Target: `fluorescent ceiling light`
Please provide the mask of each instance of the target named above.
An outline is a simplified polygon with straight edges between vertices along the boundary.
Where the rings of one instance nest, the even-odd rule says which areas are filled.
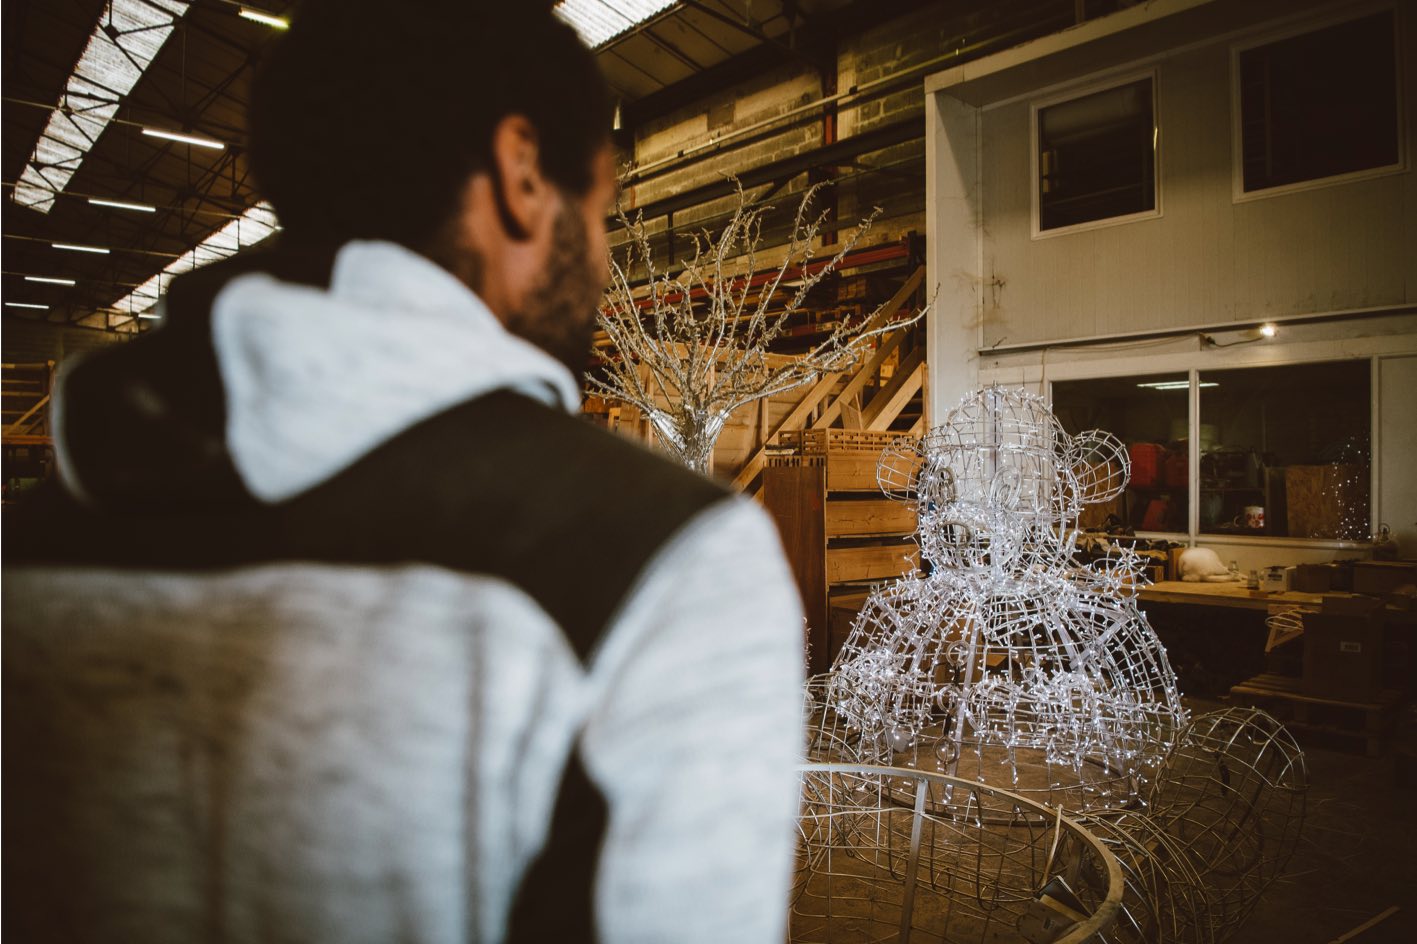
[[[31,309],[48,310],[50,305],[41,304],[11,302],[8,301],[4,303],[6,307],[22,308]]]
[[[200,147],[221,150],[225,148],[225,143],[215,140],[161,129],[144,127],[142,130],[142,134]]]
[[[109,254],[110,250],[106,248],[54,242],[50,245],[56,249],[104,254]]]
[[[152,213],[156,211],[156,207],[150,205],[98,198],[89,198],[88,202],[92,205]]]
[[[595,48],[636,26],[673,5],[676,0],[616,0],[612,3],[604,0],[565,0],[554,7],[555,14],[574,29],[588,46]]]
[[[1136,387],[1158,390],[1180,390],[1189,389],[1189,381],[1167,381],[1163,382],[1137,383]],[[1197,387],[1213,387],[1218,386],[1218,382],[1198,382]]]
[[[136,317],[140,319],[149,320],[160,320],[161,316],[155,313],[148,312],[138,313]]]
[[[289,29],[289,21],[284,18],[246,7],[242,7],[239,12],[240,17],[278,29]]]
[[[145,313],[154,307],[174,276],[231,256],[241,249],[259,242],[279,229],[274,212],[269,204],[262,203],[245,211],[242,216],[229,222],[193,248],[114,303],[113,308],[125,313]]]
[[[41,283],[46,283],[73,286],[76,284],[76,280],[60,278],[31,276],[24,276],[26,281]]]
[[[53,111],[27,163],[16,182],[11,198],[18,204],[46,213],[51,211],[56,194],[63,191],[89,151],[118,112],[121,101],[137,83],[190,5],[186,0],[111,0],[100,18],[60,96],[60,106]]]

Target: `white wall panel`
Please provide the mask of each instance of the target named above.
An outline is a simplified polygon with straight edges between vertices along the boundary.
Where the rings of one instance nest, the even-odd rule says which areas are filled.
[[[1019,344],[1417,302],[1417,187],[1412,169],[1393,175],[1236,203],[1232,198],[1230,52],[1227,44],[1216,44],[1163,59],[1158,68],[1161,217],[1039,238],[1031,237],[1029,100],[1021,100],[982,111],[984,346]],[[1410,29],[1406,40],[1405,103],[1409,161],[1413,150],[1415,53]]]

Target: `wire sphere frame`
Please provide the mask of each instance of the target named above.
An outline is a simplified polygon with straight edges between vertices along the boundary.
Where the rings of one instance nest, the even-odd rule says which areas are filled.
[[[937,941],[946,944],[972,944],[998,940],[999,921],[1037,920],[1037,898],[1054,879],[1070,873],[1078,891],[1092,900],[1091,912],[1078,914],[1049,939],[1050,944],[1080,944],[1111,927],[1120,916],[1125,883],[1118,859],[1103,842],[1069,816],[1004,789],[938,773],[887,766],[847,763],[802,764],[803,803],[789,940],[794,944],[858,940]],[[938,923],[920,917],[915,910],[927,898],[944,908]],[[869,900],[872,917],[842,915]],[[835,936],[832,922],[844,919],[857,922]],[[899,907],[894,925],[876,912],[890,912]],[[984,829],[985,810],[993,811],[994,827]],[[863,937],[863,923],[879,936]],[[968,912],[956,924],[954,911]]]

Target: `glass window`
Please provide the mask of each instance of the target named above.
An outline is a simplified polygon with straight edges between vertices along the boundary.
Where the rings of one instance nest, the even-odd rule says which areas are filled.
[[[1040,231],[1150,211],[1156,209],[1155,135],[1152,79],[1146,79],[1041,108],[1037,111],[1039,159],[1038,202]]]
[[[1199,519],[1201,533],[1359,540],[1369,536],[1370,430],[1370,367],[1366,360],[1201,372],[1200,377],[1200,422]]]
[[[1243,189],[1247,192],[1397,164],[1399,160],[1399,133],[1393,11],[1387,11],[1241,51],[1238,60]]]
[[[1053,411],[1061,424],[1071,435],[1089,429],[1102,429],[1118,437],[1127,446],[1132,469],[1129,487],[1114,502],[1087,508],[1079,524],[1085,528],[1109,528],[1114,524],[1139,532],[1188,532],[1188,446],[1189,382],[1186,373],[1058,382],[1053,383]]]

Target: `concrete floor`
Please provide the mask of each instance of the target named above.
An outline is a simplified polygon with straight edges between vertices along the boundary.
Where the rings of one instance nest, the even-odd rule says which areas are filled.
[[[1357,944],[1417,944],[1417,782],[1404,787],[1396,783],[1393,752],[1376,759],[1303,741],[1310,782],[1307,813],[1300,844],[1286,870],[1232,940],[1237,944],[1327,944],[1341,939]],[[1396,744],[1409,746],[1417,736],[1417,710],[1408,708]],[[1351,939],[1341,937],[1394,905],[1401,910]],[[1196,713],[1222,708],[1224,702],[1187,699]]]

